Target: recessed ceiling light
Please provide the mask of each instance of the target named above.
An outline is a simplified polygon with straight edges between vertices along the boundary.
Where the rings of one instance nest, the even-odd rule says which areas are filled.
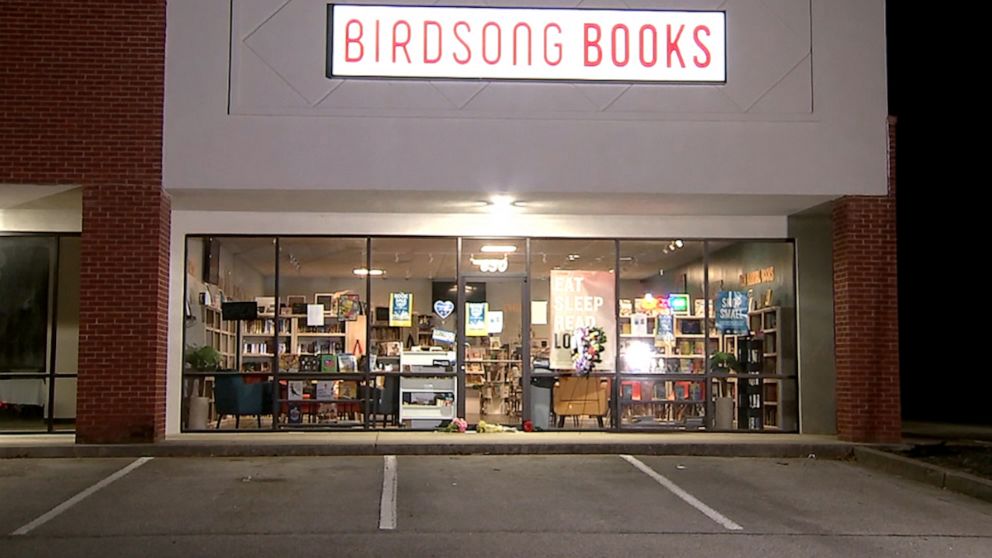
[[[360,276],[380,276],[384,275],[384,270],[380,269],[371,269],[371,270],[364,268],[357,268],[353,270],[353,274]]]
[[[659,269],[659,276],[663,276],[664,274],[664,269]]]
[[[567,257],[569,261],[574,261],[580,259],[581,256],[578,254],[569,254]]]
[[[481,247],[481,252],[486,253],[509,253],[516,252],[517,247],[513,245],[485,245]]]
[[[619,258],[621,262],[628,262],[633,261],[634,258],[632,257],[627,256],[623,256]]]
[[[514,204],[514,200],[512,197],[505,195],[496,195],[490,198],[490,204],[497,208],[507,208]]]

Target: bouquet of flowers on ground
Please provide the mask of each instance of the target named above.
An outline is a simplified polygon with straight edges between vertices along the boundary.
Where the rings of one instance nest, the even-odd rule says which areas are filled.
[[[479,433],[493,433],[514,432],[518,431],[515,428],[503,426],[502,425],[486,423],[483,419],[477,423],[476,430]]]
[[[461,418],[453,418],[446,428],[446,432],[458,433],[462,433],[466,432],[468,425],[467,421]]]
[[[603,328],[597,326],[588,328],[581,328],[576,331],[575,340],[576,346],[573,350],[572,358],[575,365],[576,374],[585,375],[589,373],[594,369],[596,365],[602,362],[601,354],[605,350],[606,338],[606,334]]]

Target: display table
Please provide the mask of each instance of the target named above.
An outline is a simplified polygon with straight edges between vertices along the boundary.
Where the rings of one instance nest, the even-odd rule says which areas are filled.
[[[44,379],[6,379],[0,381],[0,402],[16,405],[23,405],[46,406],[47,398],[47,381]]]

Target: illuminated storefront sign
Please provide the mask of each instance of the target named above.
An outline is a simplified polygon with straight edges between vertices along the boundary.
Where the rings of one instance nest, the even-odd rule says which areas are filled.
[[[724,82],[726,78],[725,12],[665,11],[374,6],[328,5],[327,77],[381,77],[658,82]]]

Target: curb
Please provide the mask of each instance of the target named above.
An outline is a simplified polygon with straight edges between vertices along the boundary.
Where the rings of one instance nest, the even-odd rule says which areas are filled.
[[[898,476],[940,488],[968,495],[992,503],[992,481],[987,480],[976,476],[942,467],[868,447],[856,446],[853,450],[854,458],[856,462],[869,468]]]
[[[436,444],[413,444],[391,443],[369,444],[269,444],[263,443],[241,444],[206,444],[172,443],[115,445],[0,446],[0,458],[25,458],[166,457],[263,457],[286,456],[367,456],[390,455],[599,455],[631,454],[636,455],[674,455],[724,457],[804,458],[812,455],[824,459],[847,459],[853,455],[854,444],[769,443],[765,444],[652,443],[537,443],[515,444],[481,441],[470,443]]]

